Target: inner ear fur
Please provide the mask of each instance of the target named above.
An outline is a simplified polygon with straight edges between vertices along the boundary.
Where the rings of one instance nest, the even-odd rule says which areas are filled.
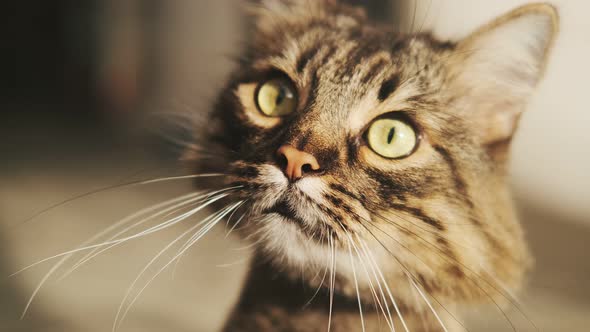
[[[450,89],[455,101],[453,107],[474,126],[481,144],[494,144],[500,142],[508,142],[515,132],[520,116],[524,110],[534,90],[544,73],[548,57],[558,31],[558,11],[550,4],[538,3],[519,7],[493,20],[459,42],[449,61],[450,75]]]

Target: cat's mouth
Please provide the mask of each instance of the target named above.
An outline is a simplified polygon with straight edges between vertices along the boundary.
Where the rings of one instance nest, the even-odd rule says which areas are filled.
[[[276,214],[290,221],[296,222],[297,224],[302,225],[306,222],[297,215],[296,211],[289,205],[286,199],[282,198],[273,206],[268,208],[263,211],[264,214]]]
[[[326,212],[324,198],[326,187],[324,180],[319,177],[307,177],[295,182],[289,182],[282,171],[277,166],[265,164],[255,166],[238,164],[236,168],[237,175],[234,183],[245,187],[241,194],[242,199],[250,201],[253,214],[258,217],[270,218],[280,223],[288,223],[296,225],[301,230],[308,232],[316,232],[323,227],[331,223],[330,214]],[[240,176],[245,170],[256,177]]]

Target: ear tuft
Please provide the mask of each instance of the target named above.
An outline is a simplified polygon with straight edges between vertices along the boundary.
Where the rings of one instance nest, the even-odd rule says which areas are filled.
[[[516,9],[494,20],[460,42],[454,54],[451,69],[453,74],[452,85],[461,95],[460,100],[464,109],[476,124],[481,125],[481,140],[486,144],[508,139],[513,135],[519,118],[542,75],[546,65],[548,55],[557,33],[558,17],[556,9],[549,4],[529,4]]]

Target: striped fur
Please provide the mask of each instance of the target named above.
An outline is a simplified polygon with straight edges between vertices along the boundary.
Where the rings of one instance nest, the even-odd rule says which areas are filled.
[[[329,283],[320,277],[324,270],[332,271],[327,236],[333,236],[336,248],[334,286],[336,294],[332,331],[348,331],[360,328],[355,281],[364,307],[367,330],[389,329],[371,292],[371,275],[362,269],[368,257],[348,258],[348,236],[365,241],[412,330],[442,330],[423,298],[416,296],[415,281],[435,302],[451,311],[464,304],[510,303],[507,293],[519,289],[531,261],[513,208],[507,183],[506,164],[509,143],[526,100],[541,76],[556,25],[556,12],[548,5],[529,5],[511,12],[459,42],[440,41],[429,34],[400,35],[390,27],[372,25],[360,9],[327,1],[285,1],[273,0],[254,7],[256,34],[223,92],[205,129],[212,150],[223,152],[229,182],[245,186],[241,195],[249,200],[242,235],[255,240],[257,256],[242,297],[225,331],[325,331],[328,317]],[[363,136],[367,126],[375,117],[395,111],[417,127],[421,141],[415,153],[401,160],[386,160],[370,151]],[[276,75],[291,80],[299,92],[298,111],[284,118],[267,118],[257,111],[254,99],[257,84]],[[290,184],[279,168],[274,151],[285,143],[316,156],[323,172]],[[482,46],[493,46],[499,39],[513,53],[505,59],[490,58]],[[219,166],[196,160],[196,169],[219,171]],[[311,306],[301,308],[319,286],[319,292]],[[448,326],[455,324],[445,310],[438,309]],[[510,60],[528,68],[523,72]],[[391,309],[399,329],[398,315]]]

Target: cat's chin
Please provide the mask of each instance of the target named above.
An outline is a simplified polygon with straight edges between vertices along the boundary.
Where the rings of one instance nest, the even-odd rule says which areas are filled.
[[[337,244],[333,249],[329,242],[315,239],[308,236],[296,222],[275,214],[269,214],[264,221],[267,225],[259,238],[255,239],[258,254],[263,255],[265,260],[269,260],[278,273],[282,273],[296,285],[301,285],[302,281],[312,289],[323,288],[329,292],[331,287],[330,276],[334,270],[334,292],[340,296],[344,296],[356,301],[358,286],[358,296],[369,306],[374,303],[373,291],[379,292],[383,290],[383,295],[389,298],[389,292],[406,308],[411,307],[415,310],[424,310],[423,306],[418,303],[406,276],[401,269],[395,269],[395,265],[388,265],[380,264],[372,259],[382,260],[382,256],[390,255],[385,252],[379,252],[372,248],[375,255],[370,258],[362,257],[362,248],[350,248]]]
[[[411,290],[406,276],[397,264],[391,264],[391,253],[384,248],[381,243],[352,240],[359,238],[371,238],[359,222],[348,218],[346,214],[335,215],[330,212],[334,207],[325,200],[330,191],[324,179],[319,176],[305,177],[295,182],[289,183],[282,172],[274,165],[256,165],[248,165],[257,176],[248,181],[238,180],[244,182],[250,190],[244,192],[243,197],[250,212],[244,223],[249,224],[240,231],[244,237],[253,242],[257,253],[265,260],[269,260],[276,269],[290,277],[296,284],[301,284],[301,279],[311,287],[330,287],[330,273],[334,272],[334,291],[341,295],[356,298],[358,289],[361,297],[368,303],[373,303],[373,292],[381,284],[385,293],[385,277],[389,285],[403,285],[403,289],[396,289],[396,298],[407,299],[403,303],[413,302],[416,294],[406,291]],[[359,208],[355,215],[369,219]]]

